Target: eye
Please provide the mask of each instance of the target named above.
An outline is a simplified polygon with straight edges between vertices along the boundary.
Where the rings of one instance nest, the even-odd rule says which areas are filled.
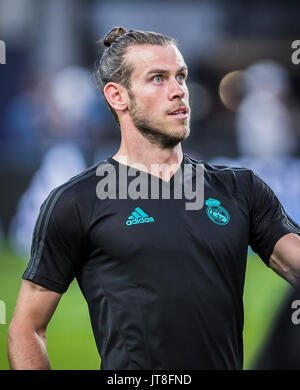
[[[162,80],[162,76],[161,75],[157,75],[155,76],[151,79],[157,83],[161,82]]]
[[[183,82],[185,79],[185,75],[182,73],[181,73],[177,75],[177,79],[179,82]]]

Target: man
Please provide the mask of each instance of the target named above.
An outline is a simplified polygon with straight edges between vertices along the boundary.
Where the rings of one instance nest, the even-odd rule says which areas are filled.
[[[190,111],[188,89],[186,84],[187,67],[174,39],[155,33],[115,28],[102,40],[106,48],[100,62],[98,74],[99,86],[120,126],[122,138],[120,148],[116,155],[87,170],[53,191],[43,204],[35,227],[30,261],[23,275],[24,279],[9,332],[9,360],[13,369],[50,369],[46,348],[46,328],[61,297],[75,276],[88,304],[95,338],[102,360],[101,369],[241,369],[243,362],[243,305],[242,301],[248,244],[259,254],[265,263],[292,284],[300,277],[300,229],[285,213],[271,189],[250,170],[215,166],[193,160],[182,152],[181,143],[189,134]],[[187,192],[179,198],[178,193],[182,186],[195,186],[201,191],[197,178],[200,174],[203,166],[204,178],[204,200],[198,209],[187,208]],[[154,184],[161,186],[157,197],[140,197],[132,196],[135,178],[132,172],[143,179],[139,185],[149,184],[146,195],[153,194]],[[99,181],[105,169],[107,171],[106,182],[110,196],[105,198],[105,186]],[[163,197],[163,189],[168,185],[172,194],[169,200]],[[130,196],[124,197],[124,184]],[[122,178],[124,169],[128,175]],[[187,174],[184,167],[191,168]],[[153,164],[160,169],[153,170]]]

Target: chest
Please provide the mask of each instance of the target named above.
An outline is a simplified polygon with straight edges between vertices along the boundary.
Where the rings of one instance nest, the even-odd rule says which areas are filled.
[[[92,248],[100,248],[104,252],[115,258],[128,260],[132,257],[145,253],[176,254],[188,255],[193,251],[199,251],[199,253],[210,253],[215,256],[244,252],[248,245],[249,223],[247,212],[241,203],[235,199],[222,198],[206,195],[203,206],[200,210],[186,210],[186,203],[181,200],[113,200],[107,201],[105,205],[99,203],[95,210],[92,228],[90,234],[90,240]]]

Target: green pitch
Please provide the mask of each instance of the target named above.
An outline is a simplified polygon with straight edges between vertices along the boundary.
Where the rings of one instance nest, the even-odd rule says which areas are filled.
[[[93,338],[87,306],[75,280],[69,288],[67,292],[63,295],[47,331],[47,348],[52,369],[83,370],[98,370],[100,366],[100,361]],[[256,357],[266,338],[269,330],[276,318],[276,313],[290,288],[288,284],[265,266],[257,256],[248,256],[248,262],[244,295],[245,318],[244,333],[244,369],[251,369]],[[7,329],[12,317],[21,282],[21,277],[27,263],[13,254],[8,248],[4,247],[0,251],[0,300],[5,302],[6,308],[6,324],[0,324],[0,369],[9,369],[7,357]]]

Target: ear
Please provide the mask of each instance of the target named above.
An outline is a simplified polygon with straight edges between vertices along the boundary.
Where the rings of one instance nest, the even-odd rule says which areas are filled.
[[[123,111],[127,109],[128,107],[125,90],[124,89],[120,84],[112,82],[110,82],[105,85],[103,92],[106,99],[112,108],[116,111]]]

